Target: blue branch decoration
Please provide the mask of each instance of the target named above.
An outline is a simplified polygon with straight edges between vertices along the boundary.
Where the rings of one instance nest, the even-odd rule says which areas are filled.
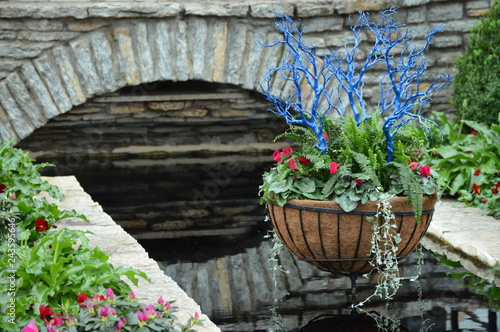
[[[380,96],[377,108],[372,112],[379,112],[383,121],[382,125],[386,139],[387,149],[387,162],[393,161],[394,137],[400,128],[416,119],[426,127],[431,121],[422,116],[423,106],[430,102],[432,93],[445,87],[451,83],[451,76],[446,74],[423,85],[427,61],[424,55],[425,50],[431,45],[435,34],[444,30],[444,26],[433,26],[426,35],[424,44],[420,47],[414,46],[414,40],[410,35],[412,31],[397,23],[392,17],[398,9],[392,8],[381,12],[381,24],[371,21],[368,13],[359,11],[359,15],[355,23],[349,25],[354,38],[340,49],[329,54],[318,52],[317,47],[304,41],[304,28],[301,22],[298,26],[293,19],[282,13],[276,12],[275,26],[283,33],[283,40],[265,44],[258,42],[264,47],[283,46],[285,55],[277,67],[269,69],[262,83],[259,83],[261,93],[275,106],[270,111],[284,118],[289,125],[296,125],[310,128],[317,137],[316,147],[325,154],[327,148],[327,142],[323,132],[325,117],[330,116],[330,111],[342,118],[348,114],[352,115],[358,125],[370,117],[370,113],[366,108],[363,93],[365,74],[373,67],[385,66],[385,72],[379,82]],[[287,95],[281,89],[277,95],[272,93],[273,81],[284,80],[286,84],[292,84],[292,92]],[[371,36],[371,47],[365,57],[361,60],[361,47],[365,35]],[[348,107],[344,104],[344,99],[348,100]]]

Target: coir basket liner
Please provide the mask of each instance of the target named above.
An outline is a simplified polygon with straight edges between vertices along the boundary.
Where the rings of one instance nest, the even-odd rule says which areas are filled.
[[[374,222],[382,222],[378,219],[370,222],[367,218],[376,216],[378,202],[371,201],[366,204],[360,204],[355,210],[348,213],[344,212],[338,204],[332,201],[302,200],[289,200],[283,207],[273,204],[268,204],[269,215],[275,231],[285,246],[299,258],[306,261],[323,270],[350,273],[366,273],[374,268],[370,263],[374,257],[371,253],[372,226]],[[401,236],[401,240],[398,244],[397,258],[405,257],[412,251],[424,235],[431,221],[435,205],[437,201],[437,195],[423,196],[423,211],[420,222],[417,222],[413,212],[413,206],[407,204],[407,197],[397,197],[389,200],[396,218],[396,230]]]

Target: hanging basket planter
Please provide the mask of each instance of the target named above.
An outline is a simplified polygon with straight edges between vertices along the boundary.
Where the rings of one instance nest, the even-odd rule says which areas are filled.
[[[372,226],[374,222],[383,222],[377,219],[377,202],[372,201],[365,204],[361,204],[354,210],[348,213],[342,210],[338,204],[332,201],[302,200],[289,200],[283,207],[273,204],[268,204],[269,215],[274,229],[285,246],[300,259],[305,261],[322,270],[333,272],[362,274],[370,271],[374,268],[370,263],[376,257],[371,253],[372,243]],[[416,220],[412,205],[407,205],[407,197],[398,197],[390,199],[391,209],[395,216],[395,232],[400,234],[401,240],[397,245],[398,249],[396,255],[400,259],[408,255],[416,246],[425,234],[431,221],[438,195],[423,196],[423,209],[420,223]]]

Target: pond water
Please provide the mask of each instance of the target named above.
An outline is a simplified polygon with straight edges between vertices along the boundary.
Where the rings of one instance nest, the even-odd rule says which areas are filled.
[[[104,210],[135,236],[166,273],[170,276],[199,304],[204,312],[225,332],[248,332],[277,330],[271,313],[272,298],[281,298],[277,310],[285,331],[297,331],[302,326],[304,331],[338,331],[359,330],[359,326],[340,328],[350,316],[350,300],[351,284],[349,278],[321,271],[293,257],[285,249],[279,254],[279,262],[289,273],[278,272],[274,278],[269,264],[271,241],[265,238],[270,226],[264,221],[264,211],[258,204],[257,194],[262,172],[269,167],[269,163],[258,157],[248,157],[215,159],[210,162],[197,160],[125,160],[84,160],[75,165],[64,165],[64,160],[50,160],[59,167],[43,171],[44,175],[75,175],[87,192],[103,206]],[[419,331],[423,319],[428,322],[430,331],[498,331],[496,323],[499,314],[492,312],[486,302],[463,287],[463,280],[456,280],[447,275],[448,268],[437,264],[433,254],[424,250],[425,263],[418,283],[405,282],[389,307],[389,312],[402,319],[403,326],[409,331]],[[357,299],[362,300],[373,292],[374,280],[357,279]],[[415,275],[416,257],[412,254],[401,263],[401,273],[406,276]],[[386,314],[385,303],[373,301],[364,309]],[[319,315],[323,318],[314,320],[318,325],[306,325]],[[318,321],[330,325],[320,329]],[[199,193],[196,201],[188,195]],[[419,301],[417,294],[420,288],[422,296]],[[354,322],[361,322],[358,316]]]

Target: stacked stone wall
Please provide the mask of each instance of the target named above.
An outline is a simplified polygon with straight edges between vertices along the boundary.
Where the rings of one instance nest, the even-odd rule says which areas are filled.
[[[306,39],[325,50],[341,47],[350,36],[348,29],[350,17],[356,14],[355,9],[370,11],[375,18],[380,10],[399,6],[397,20],[414,31],[417,45],[431,25],[446,24],[446,30],[435,37],[435,43],[428,53],[429,65],[428,75],[432,78],[444,73],[452,73],[456,57],[463,53],[469,31],[492,4],[492,0],[452,1],[425,0],[347,1],[197,1],[161,2],[105,1],[97,3],[92,1],[67,2],[51,1],[0,1],[0,119],[0,138],[21,140],[49,121],[94,97],[112,93],[123,87],[161,81],[182,81],[197,80],[227,84],[249,91],[257,90],[256,81],[262,80],[266,69],[279,63],[280,53],[258,46],[256,39],[268,42],[281,37],[272,23],[273,9],[303,19],[306,30]],[[380,72],[374,72],[372,76],[367,76],[365,94],[368,104],[374,107],[378,98],[376,86]],[[451,92],[444,89],[434,96],[432,108],[452,112],[448,102]]]

